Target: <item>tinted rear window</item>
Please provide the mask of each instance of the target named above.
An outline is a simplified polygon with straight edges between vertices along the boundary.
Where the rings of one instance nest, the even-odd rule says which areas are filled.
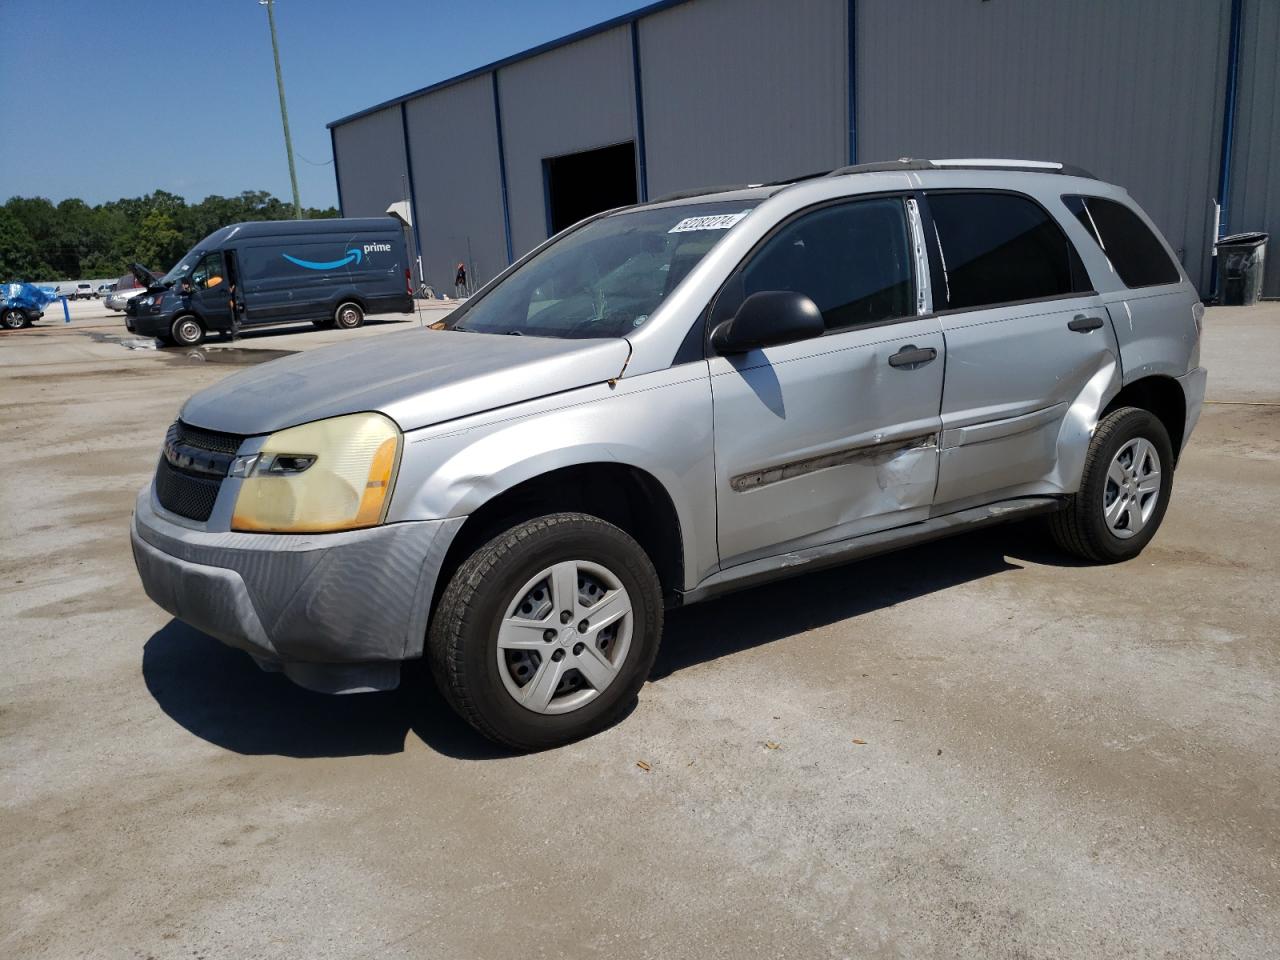
[[[1158,239],[1137,214],[1121,203],[1104,198],[1071,195],[1063,197],[1064,202],[1103,250],[1123,283],[1131,288],[1159,285],[1180,282],[1180,274]]]
[[[933,284],[936,309],[963,309],[1088,292],[1092,288],[1078,256],[1058,224],[1035,202],[1020,195],[996,193],[936,193],[927,197],[943,262],[943,282]]]

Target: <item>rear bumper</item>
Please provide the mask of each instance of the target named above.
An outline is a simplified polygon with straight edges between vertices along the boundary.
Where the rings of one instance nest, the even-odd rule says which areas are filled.
[[[405,522],[350,532],[318,535],[284,535],[205,532],[179,524],[156,510],[149,487],[138,496],[131,528],[132,553],[147,596],[172,615],[224,643],[250,653],[263,669],[281,670],[303,687],[333,693],[388,689],[398,684],[399,661],[421,655],[435,582],[446,550],[462,520]]]
[[[1207,382],[1207,370],[1202,367],[1197,367],[1177,380],[1182,389],[1186,404],[1185,417],[1185,423],[1182,440],[1182,447],[1185,447],[1197,423],[1200,416],[1204,400]]]

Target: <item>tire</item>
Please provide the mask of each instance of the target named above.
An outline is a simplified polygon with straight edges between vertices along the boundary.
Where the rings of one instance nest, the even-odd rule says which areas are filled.
[[[6,311],[0,321],[5,329],[12,330],[17,330],[22,329],[30,325],[31,321],[22,310],[14,309]]]
[[[456,571],[443,593],[428,634],[428,656],[435,681],[450,706],[484,736],[519,750],[534,751],[570,743],[613,725],[630,709],[653,664],[662,632],[663,604],[660,582],[649,558],[633,539],[617,527],[587,514],[557,513],[516,524],[475,551]],[[587,620],[598,603],[611,605],[600,615],[624,613],[597,628]],[[572,611],[561,609],[565,595],[572,595]],[[528,648],[510,649],[510,643],[528,643]]]
[[[1160,420],[1148,410],[1125,406],[1105,416],[1096,429],[1087,452],[1080,490],[1070,497],[1064,509],[1050,517],[1050,530],[1059,548],[1090,562],[1109,564],[1135,558],[1155,535],[1167,509],[1172,487],[1174,459],[1169,435]]]
[[[197,318],[191,315],[184,315],[175,319],[171,327],[169,339],[179,346],[186,347],[198,346],[204,341],[206,334],[204,327]]]
[[[352,301],[346,301],[338,306],[334,314],[334,324],[340,329],[354,329],[363,325],[365,315],[360,305]]]

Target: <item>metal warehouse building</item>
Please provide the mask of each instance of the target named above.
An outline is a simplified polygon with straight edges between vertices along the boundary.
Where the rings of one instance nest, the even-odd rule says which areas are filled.
[[[560,228],[594,211],[690,188],[778,180],[858,162],[905,157],[1006,157],[1065,160],[1127,187],[1160,226],[1204,294],[1211,290],[1212,238],[1226,233],[1263,229],[1280,236],[1280,116],[1280,0],[668,0],[330,123],[340,204],[344,216],[381,215],[391,203],[409,198],[427,281],[449,290],[459,260],[483,281]],[[1272,266],[1265,293],[1280,296],[1280,270]]]

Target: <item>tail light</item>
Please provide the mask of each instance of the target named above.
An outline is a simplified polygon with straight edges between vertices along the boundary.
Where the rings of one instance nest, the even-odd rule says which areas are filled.
[[[1205,308],[1202,302],[1196,301],[1192,307],[1192,316],[1197,335],[1198,336],[1202,334],[1203,320],[1205,312]]]
[[[411,280],[411,272],[409,268],[405,269],[406,292],[412,296],[413,293]]]

